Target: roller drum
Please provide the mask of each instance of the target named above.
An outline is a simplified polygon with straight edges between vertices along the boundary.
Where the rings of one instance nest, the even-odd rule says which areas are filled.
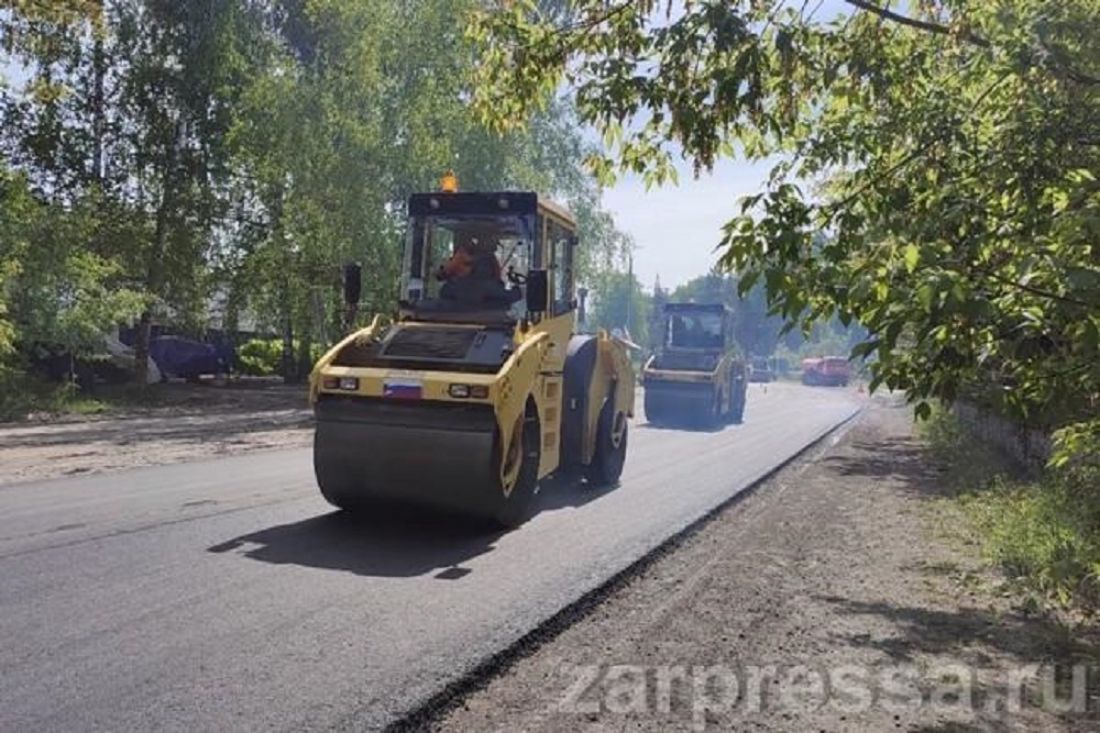
[[[644,386],[645,415],[649,422],[658,425],[706,425],[716,421],[718,415],[717,400],[714,385],[707,383],[690,383],[667,381],[647,380]]]
[[[496,517],[507,500],[502,491],[499,473],[499,439],[495,417],[490,406],[447,403],[418,403],[358,398],[324,398],[316,406],[316,428],[314,444],[314,469],[324,498],[338,507],[352,509],[374,504],[395,503],[490,519]]]

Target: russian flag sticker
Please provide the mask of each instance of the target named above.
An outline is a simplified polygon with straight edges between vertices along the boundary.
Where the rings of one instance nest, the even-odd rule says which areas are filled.
[[[389,379],[383,382],[383,397],[393,399],[417,400],[422,398],[422,382],[417,379],[400,378],[402,379]]]

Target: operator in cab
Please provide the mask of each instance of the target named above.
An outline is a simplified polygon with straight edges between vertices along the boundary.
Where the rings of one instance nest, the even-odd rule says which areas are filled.
[[[506,308],[523,297],[519,288],[507,289],[502,281],[502,268],[495,254],[497,243],[494,238],[488,237],[482,239],[465,232],[458,231],[455,235],[453,254],[437,271],[436,277],[444,283],[439,295],[443,300],[454,301],[470,306],[499,307]]]
[[[456,232],[453,255],[438,269],[437,278],[445,282],[472,276],[501,280],[501,266],[495,255],[496,243],[491,240],[484,243],[466,232]]]

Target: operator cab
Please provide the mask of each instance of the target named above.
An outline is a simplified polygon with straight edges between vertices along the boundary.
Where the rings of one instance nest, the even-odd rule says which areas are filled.
[[[653,357],[652,366],[659,369],[691,369],[709,371],[715,368],[732,340],[732,321],[729,310],[721,304],[669,303],[664,306],[663,334],[662,347]]]
[[[512,325],[524,319],[537,320],[545,315],[557,316],[574,309],[574,250],[576,243],[575,225],[567,213],[529,192],[462,193],[448,189],[446,176],[442,192],[411,195],[408,205],[409,225],[403,271],[401,309],[402,318],[413,320]],[[529,278],[536,280],[529,289]]]
[[[667,304],[665,310],[665,347],[671,349],[714,350],[720,351],[725,348],[729,323],[727,308],[721,305],[675,304]]]

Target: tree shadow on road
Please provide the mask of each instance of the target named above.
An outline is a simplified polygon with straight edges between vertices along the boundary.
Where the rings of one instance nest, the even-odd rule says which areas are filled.
[[[460,567],[463,562],[492,551],[501,534],[454,518],[388,507],[372,517],[338,511],[287,524],[278,525],[240,536],[208,548],[211,553],[234,553],[250,559],[275,564],[289,564],[349,572],[359,575],[383,577],[414,577],[441,570],[442,579],[458,579],[468,574],[469,570]]]

